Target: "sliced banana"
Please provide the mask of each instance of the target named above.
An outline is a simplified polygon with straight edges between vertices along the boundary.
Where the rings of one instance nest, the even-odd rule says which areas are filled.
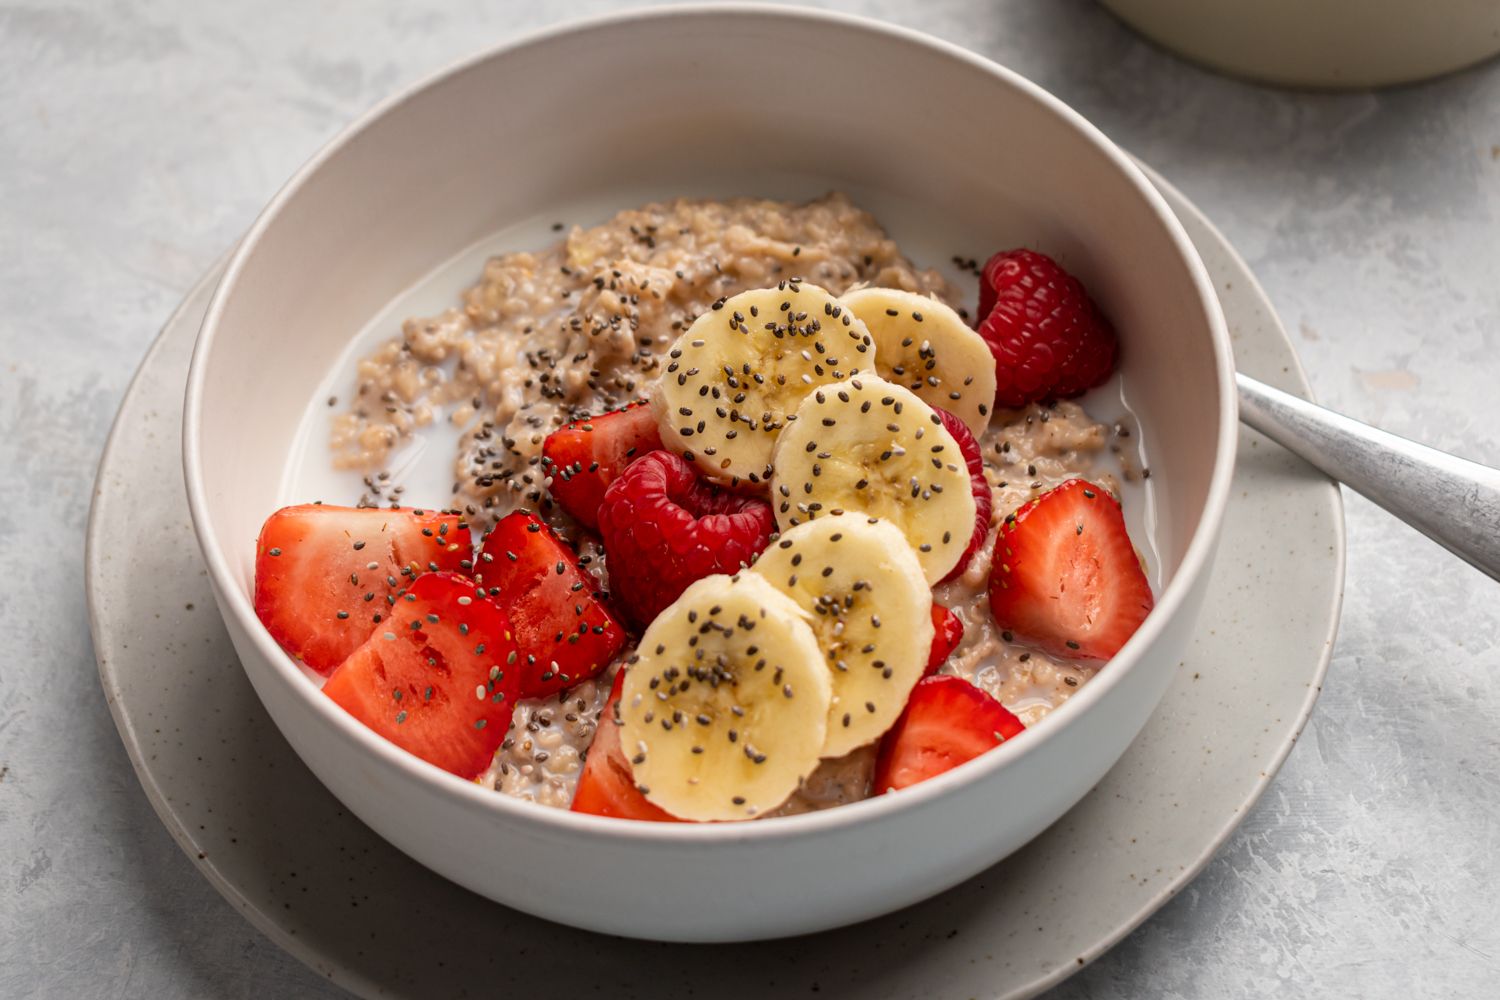
[[[882,736],[900,716],[912,688],[924,673],[933,638],[932,594],[915,553],[896,526],[858,513],[818,518],[787,530],[751,567],[811,614],[811,622],[832,680],[832,694],[823,757],[839,757]]]
[[[669,361],[653,397],[664,443],[693,462],[710,478],[733,485],[743,481],[759,483],[769,479],[771,454],[777,438],[805,396],[814,386],[835,382],[861,371],[874,371],[874,352],[869,331],[824,288],[790,279],[772,288],[747,291],[722,301],[698,317],[670,349]]]
[[[735,576],[714,575],[695,582],[649,626],[628,669],[620,700],[621,740],[637,784],[648,800],[681,819],[707,821],[750,818],[781,805],[817,765],[825,740],[832,684],[807,613],[758,574],[746,573]]]
[[[915,550],[929,585],[943,578],[959,561],[973,533],[976,511],[965,460],[935,411],[909,390],[874,376],[860,376],[813,390],[798,408],[795,419],[781,435],[775,455],[772,497],[778,524],[784,530],[836,511],[860,511],[895,524]]]
[[[893,383],[907,387],[931,405],[954,412],[978,438],[986,431],[996,394],[995,360],[984,340],[953,309],[937,299],[898,289],[867,287],[845,293],[840,301],[865,323],[874,341],[877,373]]]

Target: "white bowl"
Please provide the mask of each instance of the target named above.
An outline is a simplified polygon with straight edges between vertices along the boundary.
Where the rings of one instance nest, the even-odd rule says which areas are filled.
[[[1012,852],[1056,820],[1108,770],[1143,725],[1170,680],[1194,626],[1231,481],[1236,419],[1231,352],[1216,298],[1194,249],[1161,198],[1123,153],[1072,111],[1025,80],[972,54],[918,34],[848,17],[776,7],[716,6],[633,12],[538,34],[463,64],[373,111],[327,146],[278,194],[242,243],[216,293],[195,350],[185,403],[184,456],[191,512],[223,617],[252,684],[298,755],[350,810],[398,847],[442,875],[505,904],[575,926],[639,937],[700,941],[743,940],[815,931],[888,912],[956,884]],[[277,486],[303,410],[352,335],[389,300],[444,260],[504,226],[580,197],[643,189],[755,193],[798,187],[850,189],[964,247],[1032,244],[1062,257],[1109,311],[1123,335],[1123,375],[1150,451],[1164,588],[1147,622],[1096,679],[1025,737],[909,791],[814,814],[745,824],[659,825],[572,814],[508,798],[442,772],[375,736],[328,701],[261,627],[252,610],[253,543],[262,519],[285,501]]]
[[[1414,82],[1456,71],[1500,53],[1500,4],[1490,0],[1101,0],[1104,6],[1158,44],[1220,71],[1277,84],[1323,88],[1367,88]]]

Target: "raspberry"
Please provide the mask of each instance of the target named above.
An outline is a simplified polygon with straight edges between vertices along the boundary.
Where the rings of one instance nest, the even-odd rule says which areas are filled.
[[[722,490],[697,476],[693,466],[673,452],[655,450],[632,462],[605,492],[598,516],[600,533],[607,554],[611,594],[635,625],[644,628],[694,581],[713,574],[733,572],[750,563],[767,544],[775,528],[772,507],[764,500]]]
[[[975,526],[969,543],[956,565],[940,582],[946,582],[956,578],[964,572],[973,556],[983,545],[989,532],[992,509],[992,493],[985,474],[979,443],[964,422],[954,414],[941,408],[934,408],[943,424],[958,444],[970,475],[971,487],[976,507]]]
[[[985,263],[981,279],[979,332],[996,358],[997,391],[996,406],[1015,408],[1029,403],[1076,396],[1106,380],[1113,370],[1117,351],[1116,333],[1080,283],[1045,254],[1023,249],[998,252]]]

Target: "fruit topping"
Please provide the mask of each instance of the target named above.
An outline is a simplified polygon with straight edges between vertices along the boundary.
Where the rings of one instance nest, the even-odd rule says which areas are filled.
[[[940,675],[925,678],[915,686],[903,714],[881,743],[871,790],[876,794],[902,789],[947,771],[978,756],[1025,730],[1021,722],[994,698],[959,677]]]
[[[714,480],[734,486],[763,483],[770,477],[771,454],[776,440],[806,393],[816,386],[834,382],[874,367],[874,351],[868,331],[837,299],[818,286],[792,279],[769,288],[747,291],[720,302],[699,316],[672,347],[654,400],[664,442]]]
[[[997,533],[989,586],[990,606],[996,623],[1051,655],[1064,658],[1106,660],[1113,656],[1146,618],[1154,603],[1149,583],[1129,537],[1119,504],[1106,490],[1080,479],[1072,479],[1030,502],[1005,519]]]
[[[859,514],[821,517],[789,529],[759,557],[752,568],[807,612],[832,680],[832,696],[822,757],[838,757],[879,738],[900,714],[911,688],[922,676],[933,642],[931,593],[915,554],[898,528]]]
[[[694,581],[713,574],[731,572],[750,563],[765,546],[776,526],[771,507],[763,500],[722,489],[700,477],[694,467],[674,453],[657,450],[632,463],[608,489],[599,512],[600,531],[606,551],[613,598],[637,627],[645,627]]]
[[[474,576],[485,594],[506,610],[512,624],[520,654],[516,669],[521,697],[538,697],[553,693],[597,674],[614,659],[626,641],[626,632],[604,603],[597,578],[580,564],[577,554],[533,513],[522,510],[503,517],[482,540]]]
[[[392,614],[396,602],[417,576],[428,571],[470,571],[473,544],[465,521],[456,513],[399,508],[357,508],[309,504],[282,508],[264,522],[256,547],[254,605],[257,616],[279,644],[310,668],[326,676]]]
[[[756,573],[716,575],[695,582],[644,633],[633,662],[629,663],[620,701],[620,738],[639,791],[652,803],[682,819],[705,821],[750,818],[781,805],[817,765],[824,743],[832,690],[830,674],[805,611]]]
[[[858,511],[896,525],[915,549],[928,583],[940,580],[957,565],[969,543],[977,515],[964,455],[936,412],[911,391],[874,376],[859,376],[813,390],[797,409],[795,421],[783,432],[776,452],[772,494],[778,524],[784,530],[836,511]]]
[[[925,670],[924,676],[930,676],[936,673],[962,640],[964,629],[961,619],[950,609],[934,602],[930,612],[934,633]]]
[[[897,289],[868,287],[845,293],[840,299],[868,328],[875,345],[875,371],[890,382],[904,386],[931,405],[956,413],[976,437],[985,433],[995,398],[994,361],[987,344],[951,307],[934,298]]]
[[[997,252],[982,268],[978,332],[993,353],[997,388],[995,406],[1016,408],[1028,403],[1074,397],[1108,379],[1114,367],[1118,343],[1113,328],[1079,281],[1046,255],[1025,248]]]
[[[518,690],[517,650],[506,614],[480,593],[472,581],[452,573],[427,573],[418,577],[389,614],[330,676],[322,691],[367,727],[416,756],[464,778],[472,778],[485,770],[507,731]]]
[[[550,492],[554,500],[572,517],[591,530],[599,528],[597,514],[607,488],[633,460],[662,447],[655,414],[648,402],[640,401],[614,411],[572,422],[549,435],[543,443],[543,463],[545,474],[551,476]]]

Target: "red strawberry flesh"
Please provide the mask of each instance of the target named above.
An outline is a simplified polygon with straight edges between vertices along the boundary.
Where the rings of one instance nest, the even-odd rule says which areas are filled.
[[[516,649],[507,615],[479,593],[472,581],[453,573],[430,573],[420,576],[392,611],[331,675],[322,691],[363,724],[398,746],[458,776],[471,779],[485,770],[506,733],[518,691],[519,673],[507,666]]]
[[[905,788],[945,772],[975,758],[1025,730],[1023,724],[994,698],[957,676],[939,675],[924,678],[913,688],[905,710],[880,744],[872,788],[874,794]]]
[[[550,490],[552,497],[568,514],[591,530],[598,530],[598,511],[607,488],[633,460],[662,447],[657,421],[649,404],[640,400],[619,410],[572,422],[547,437],[543,444],[544,467],[552,479]]]
[[[923,676],[929,676],[936,673],[962,640],[964,629],[962,622],[956,614],[946,607],[934,602],[931,611],[934,633],[927,666]]]
[[[265,521],[257,543],[254,600],[255,612],[268,631],[289,653],[320,674],[328,674],[366,640],[372,630],[391,614],[395,601],[419,574],[431,571],[468,572],[472,565],[472,543],[467,525],[459,514],[410,509],[355,508],[310,504],[282,508]]]
[[[1109,660],[1131,636],[1155,604],[1148,581],[1128,535],[1120,506],[1108,492],[1086,481],[1074,478],[1028,503],[1006,519],[997,533],[988,594],[996,623],[1053,656],[1076,659]]]
[[[577,553],[532,513],[518,510],[501,519],[484,538],[476,564],[476,578],[484,593],[507,611],[513,626],[520,655],[517,666],[521,697],[538,697],[558,691],[597,674],[615,658],[627,639],[625,630],[605,605],[597,578],[580,563]]]

